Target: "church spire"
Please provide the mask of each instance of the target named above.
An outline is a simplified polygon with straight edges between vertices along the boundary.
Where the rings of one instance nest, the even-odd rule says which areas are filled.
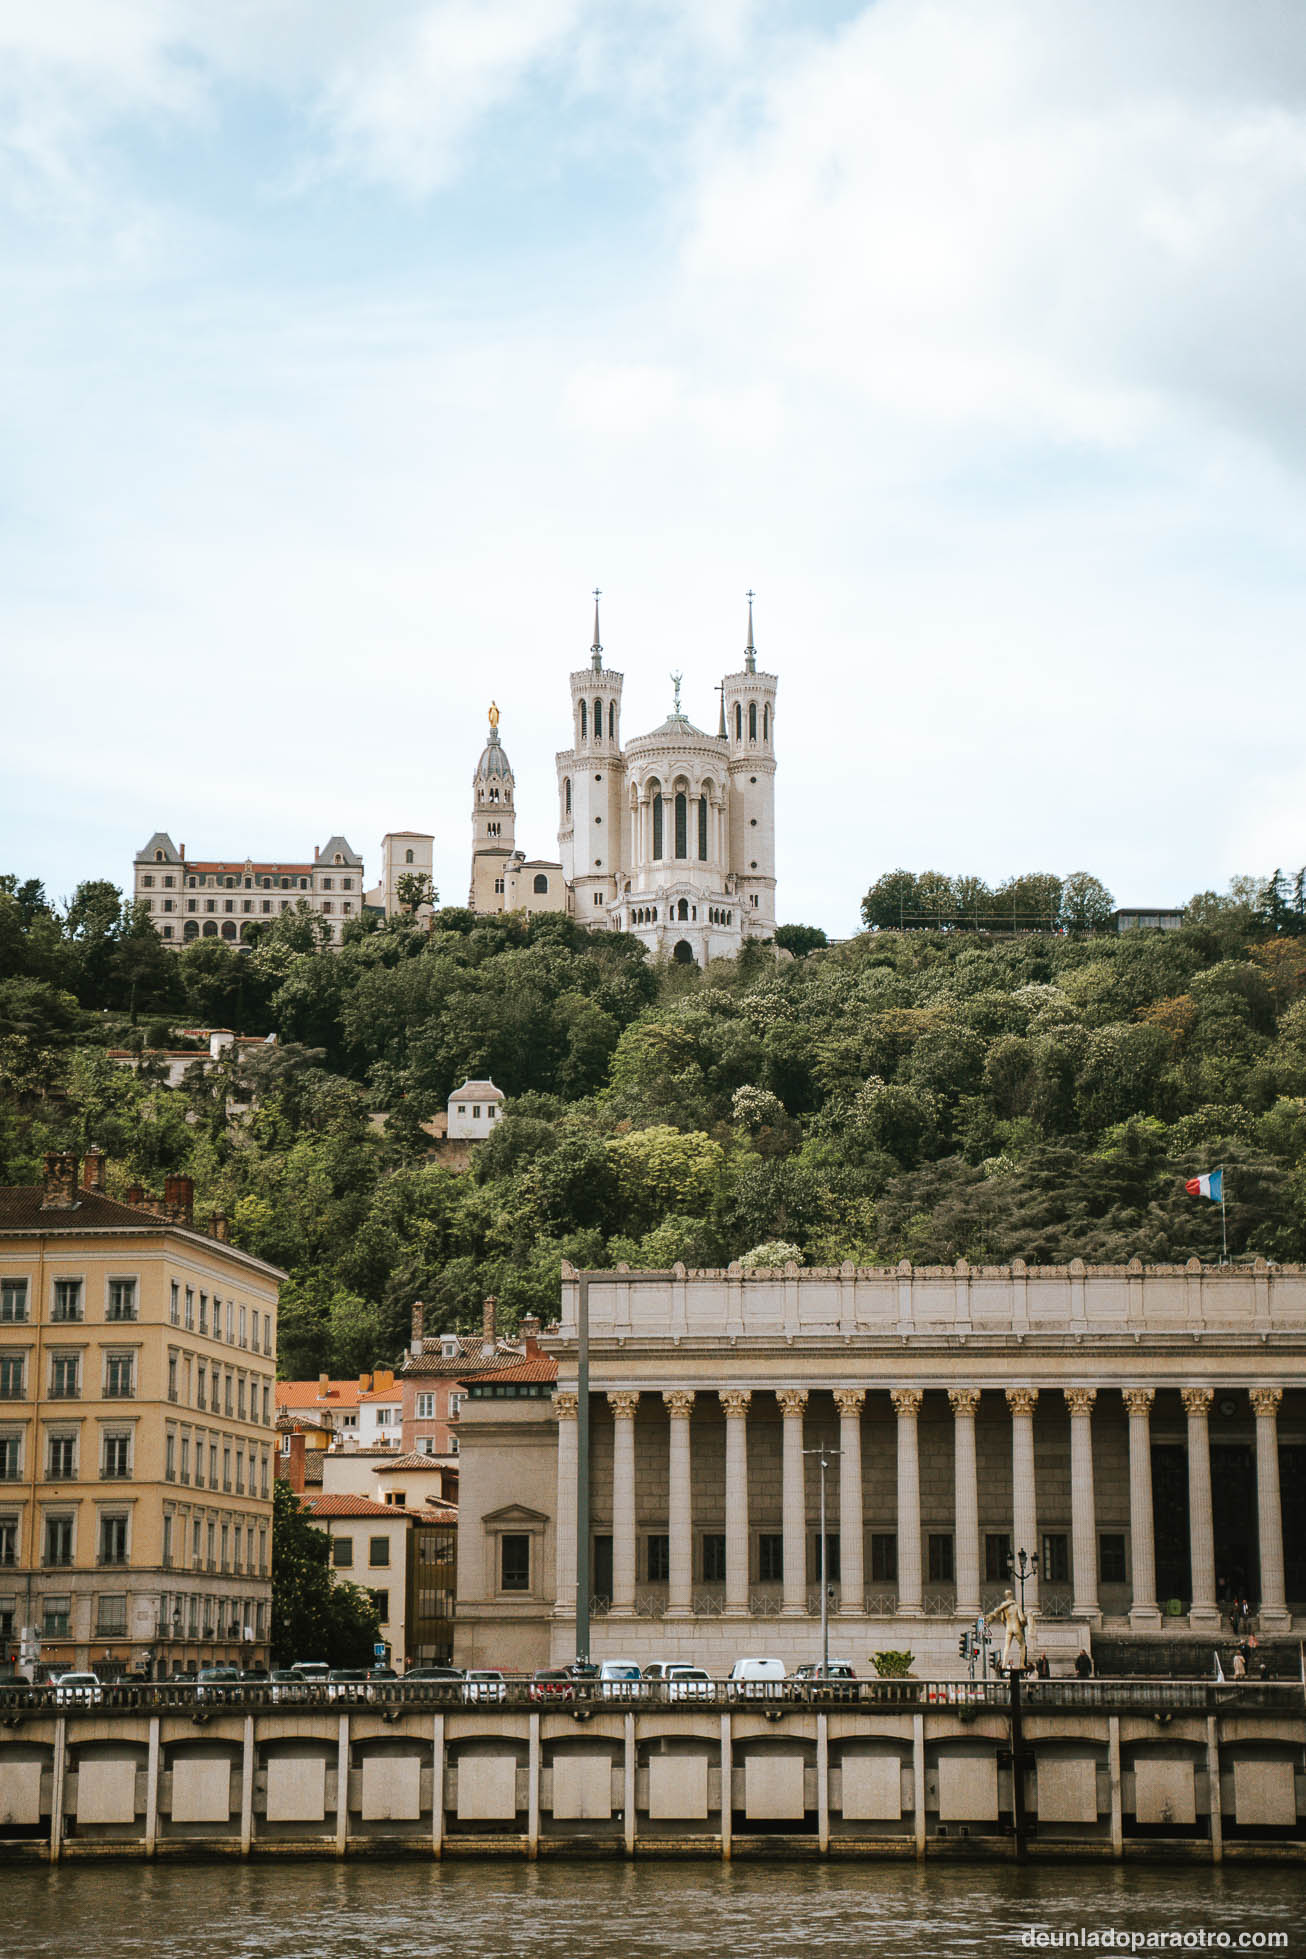
[[[746,595],[748,602],[748,625],[747,642],[745,652],[745,670],[750,673],[756,673],[756,653],[754,643],[753,610],[753,600],[755,595],[751,587]]]
[[[601,595],[599,588],[594,588],[593,595],[595,603],[594,612],[593,643],[591,649],[591,656],[593,671],[598,672],[602,667],[602,646],[600,637],[599,614],[599,602]]]

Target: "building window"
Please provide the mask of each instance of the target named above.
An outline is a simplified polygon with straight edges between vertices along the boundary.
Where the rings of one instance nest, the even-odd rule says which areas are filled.
[[[123,1638],[127,1631],[127,1599],[125,1594],[114,1594],[102,1593],[98,1595],[95,1631],[97,1638]]]
[[[873,1582],[896,1584],[898,1574],[897,1543],[896,1532],[877,1532],[871,1534],[871,1578]]]
[[[172,1281],[170,1288],[170,1323],[175,1326],[180,1325],[180,1288],[178,1282]]]
[[[653,834],[652,855],[655,860],[660,860],[663,855],[663,799],[660,792],[654,794],[652,801],[652,828]]]
[[[199,1361],[197,1372],[196,1407],[202,1410],[206,1408],[206,1396],[207,1370],[204,1361]]]
[[[193,1288],[187,1286],[185,1293],[185,1308],[184,1323],[187,1330],[193,1330],[195,1322],[194,1315],[195,1294]]]
[[[749,702],[749,737],[751,741],[756,741],[758,732],[757,721],[757,707],[756,702]]]
[[[11,1567],[17,1564],[17,1549],[18,1527],[17,1518],[0,1518],[0,1567]]]
[[[25,1278],[0,1280],[0,1324],[18,1324],[26,1322],[28,1315],[28,1283]]]
[[[1123,1533],[1102,1533],[1099,1538],[1099,1569],[1100,1581],[1105,1584],[1122,1584],[1126,1582],[1126,1566],[1125,1537]]]
[[[104,1393],[106,1398],[130,1398],[134,1393],[134,1357],[131,1353],[123,1354],[110,1353],[106,1356]]]
[[[538,872],[533,879],[533,890],[535,895],[547,895],[549,887],[547,875]]]
[[[42,1635],[48,1638],[66,1638],[70,1628],[70,1599],[68,1595],[46,1595],[42,1601]]]
[[[579,704],[580,737],[583,742],[587,736],[587,704],[583,698]]]
[[[594,726],[594,735],[596,740],[601,740],[603,728],[602,709],[602,701],[596,699],[593,706]]]
[[[369,1538],[369,1564],[370,1568],[387,1567],[390,1563],[390,1540],[382,1535]]]
[[[677,792],[674,801],[674,854],[677,859],[684,859],[688,857],[688,799],[684,792]]]
[[[43,1563],[48,1567],[71,1566],[73,1559],[73,1518],[64,1516],[56,1517],[47,1516],[45,1522]]]
[[[763,715],[763,737],[764,741],[769,739],[769,706],[764,706]]]
[[[352,1568],[354,1561],[354,1547],[352,1541],[343,1537],[333,1537],[332,1542],[332,1555],[333,1563],[336,1568]]]
[[[78,1322],[82,1319],[82,1283],[80,1279],[55,1280],[52,1314],[52,1320],[59,1323]]]
[[[985,1581],[991,1583],[1006,1583],[1009,1575],[1007,1567],[1011,1554],[1011,1539],[1009,1533],[1001,1532],[985,1534]]]
[[[21,1476],[21,1436],[14,1434],[6,1435],[0,1434],[0,1481],[18,1481]]]
[[[700,795],[698,802],[698,856],[701,861],[706,861],[708,854],[708,803],[706,795]]]
[[[433,1419],[435,1414],[435,1397],[434,1392],[419,1392],[416,1397],[416,1419]]]
[[[165,1442],[165,1480],[174,1481],[176,1476],[176,1436],[175,1431],[169,1430],[166,1435]]]
[[[125,1565],[128,1561],[128,1522],[127,1515],[101,1515],[100,1525],[99,1564],[106,1566]]]
[[[703,1534],[701,1544],[702,1579],[705,1584],[719,1584],[726,1580],[726,1538],[724,1533],[708,1532]]]
[[[833,1583],[839,1582],[841,1577],[840,1548],[840,1540],[837,1532],[826,1534],[826,1573],[827,1581]],[[819,1533],[812,1538],[812,1580],[819,1584],[821,1576],[821,1541]]]
[[[931,1533],[927,1540],[928,1575],[930,1583],[949,1584],[954,1583],[954,1562],[953,1539],[951,1533]]]
[[[76,1438],[71,1435],[53,1435],[49,1437],[48,1474],[50,1480],[74,1480],[76,1475]]]
[[[763,1532],[758,1535],[758,1582],[763,1584],[781,1582],[783,1578],[783,1535],[777,1532]]]
[[[572,786],[571,779],[567,778],[564,782],[564,809],[567,816],[572,814]]]
[[[168,1358],[167,1394],[168,1401],[175,1403],[178,1399],[178,1377],[179,1357],[176,1351],[169,1351]]]
[[[24,1399],[24,1355],[0,1355],[0,1400]]]
[[[51,1398],[76,1398],[79,1393],[79,1379],[80,1355],[69,1353],[55,1353],[51,1361]]]
[[[528,1533],[506,1533],[501,1536],[500,1551],[500,1590],[505,1591],[527,1592],[530,1587],[530,1538]]]
[[[1046,1582],[1064,1583],[1069,1581],[1069,1549],[1068,1538],[1065,1533],[1044,1533],[1042,1541],[1043,1552],[1042,1565],[1042,1576]]]
[[[101,1474],[104,1479],[126,1479],[131,1474],[131,1438],[129,1433],[110,1433],[105,1435],[103,1442],[103,1456]]]
[[[190,1463],[191,1439],[188,1434],[183,1434],[180,1441],[180,1482],[187,1485],[190,1481]]]

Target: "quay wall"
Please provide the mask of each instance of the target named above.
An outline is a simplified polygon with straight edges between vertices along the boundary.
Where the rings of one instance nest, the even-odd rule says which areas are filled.
[[[0,1709],[0,1861],[203,1856],[503,1855],[1010,1858],[1016,1854],[1014,1774],[1023,1797],[1026,1854],[1035,1858],[1306,1861],[1306,1704],[1295,1685],[1106,1682],[1028,1683],[1015,1771],[1006,1685],[880,1683],[873,1699],[831,1693],[749,1699],[715,1684],[703,1704],[679,1705],[641,1692],[625,1703],[594,1696],[540,1704],[516,1688],[497,1704],[396,1700],[386,1705],[150,1704],[64,1708],[15,1703]]]

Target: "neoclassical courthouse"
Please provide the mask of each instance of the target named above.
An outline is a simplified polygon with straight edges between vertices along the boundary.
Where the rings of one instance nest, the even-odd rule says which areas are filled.
[[[592,1651],[599,1657],[682,1658],[722,1672],[744,1653],[818,1659],[820,1456],[827,1449],[827,1574],[833,1591],[831,1651],[865,1674],[872,1651],[907,1647],[924,1675],[958,1674],[957,1633],[1002,1597],[1008,1554],[1023,1547],[1040,1559],[1026,1598],[1036,1615],[1033,1644],[1063,1668],[1098,1628],[1143,1639],[1218,1632],[1223,1600],[1244,1593],[1258,1609],[1261,1634],[1288,1631],[1306,1604],[1306,1267],[1086,1267],[1077,1260],[1064,1267],[927,1268],[589,1274]],[[537,1380],[473,1385],[460,1421],[459,1663],[528,1667],[573,1656],[577,1574],[577,1275],[565,1267],[555,1387]]]

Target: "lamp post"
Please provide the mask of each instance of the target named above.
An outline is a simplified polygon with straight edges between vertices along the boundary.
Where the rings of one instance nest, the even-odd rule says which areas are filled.
[[[804,1455],[817,1457],[820,1469],[819,1552],[821,1632],[821,1680],[827,1680],[829,1673],[829,1602],[826,1491],[826,1472],[829,1464],[843,1452],[823,1444],[817,1447],[803,1451]]]
[[[1024,1859],[1026,1830],[1024,1808],[1023,1776],[1024,1756],[1021,1719],[1021,1685],[1024,1663],[1008,1667],[1011,1742],[1012,1816],[1015,1853],[1018,1860]],[[1037,1573],[1039,1561],[1037,1553],[1028,1556],[1022,1546],[1014,1559],[1008,1555],[1007,1572],[1019,1585],[1022,1626],[1020,1648],[1027,1660],[1025,1613],[1025,1588],[1027,1579]]]

